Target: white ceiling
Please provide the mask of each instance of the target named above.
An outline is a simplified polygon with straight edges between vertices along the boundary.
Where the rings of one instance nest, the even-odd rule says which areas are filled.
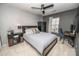
[[[45,12],[45,15],[48,15],[61,12],[73,9],[77,8],[79,4],[77,3],[45,3],[45,6],[50,4],[54,4],[54,5],[53,9],[52,7],[48,9],[45,10],[46,14]],[[42,15],[42,14],[41,10],[33,9],[30,7],[39,7],[40,9],[40,5],[43,3],[10,3],[9,5],[16,7],[25,11],[27,11],[34,14],[38,15]]]

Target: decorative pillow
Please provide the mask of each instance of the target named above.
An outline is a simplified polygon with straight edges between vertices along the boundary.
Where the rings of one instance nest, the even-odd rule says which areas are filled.
[[[33,34],[33,30],[31,29],[26,29],[25,32],[27,34]]]
[[[35,28],[32,28],[33,34],[37,33],[36,32]]]
[[[36,34],[40,32],[38,29],[39,28],[32,28],[33,32],[33,34]]]

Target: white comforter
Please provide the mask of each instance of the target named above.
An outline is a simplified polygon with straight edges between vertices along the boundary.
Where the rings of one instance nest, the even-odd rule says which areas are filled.
[[[54,39],[58,37],[57,36],[53,34],[42,32],[41,32],[37,34],[28,34],[27,36],[26,32],[23,37],[24,37],[24,39],[30,43],[32,45],[42,54],[44,49],[54,40],[56,40]]]

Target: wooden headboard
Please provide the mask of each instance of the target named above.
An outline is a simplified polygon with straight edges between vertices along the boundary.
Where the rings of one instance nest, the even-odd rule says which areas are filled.
[[[22,29],[23,33],[25,33],[25,29],[32,28],[37,28],[37,26],[18,26],[18,29]]]

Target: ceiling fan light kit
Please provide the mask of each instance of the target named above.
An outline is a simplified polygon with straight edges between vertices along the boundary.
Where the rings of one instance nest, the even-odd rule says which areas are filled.
[[[46,6],[43,4],[41,4],[41,8],[36,7],[32,7],[32,9],[37,9],[41,10],[43,15],[45,14],[45,10],[49,8],[54,6],[54,4],[51,4]]]

